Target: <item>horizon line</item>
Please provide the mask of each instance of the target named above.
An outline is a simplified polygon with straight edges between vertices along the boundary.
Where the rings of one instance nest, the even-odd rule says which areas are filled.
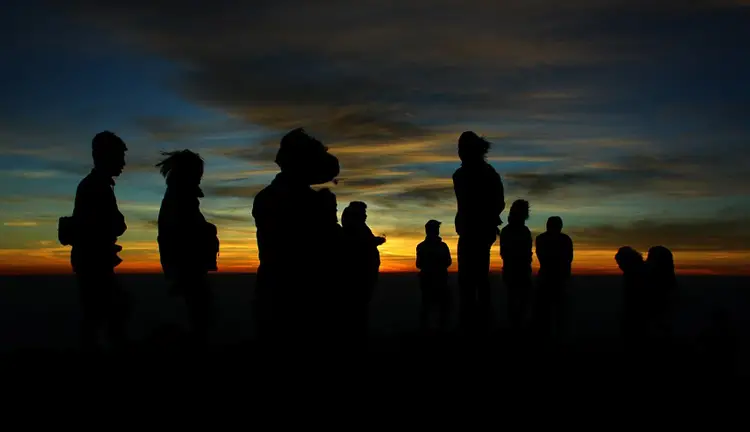
[[[692,270],[678,270],[675,272],[677,276],[707,276],[730,277],[750,277],[750,272],[719,272],[706,269],[696,269]],[[76,274],[71,271],[36,271],[32,272],[28,271],[8,271],[0,270],[0,277],[46,276],[68,276],[72,277]],[[570,276],[622,276],[621,271],[617,270],[602,269],[600,270],[590,270],[574,272]],[[258,270],[225,270],[227,271],[209,272],[208,275],[256,275]],[[162,271],[136,270],[127,269],[122,271],[115,272],[115,274],[124,275],[163,275]],[[420,271],[414,270],[387,270],[379,272],[382,274],[393,275],[418,275]],[[503,270],[491,270],[490,275],[501,275]],[[449,271],[449,275],[457,275],[459,271]],[[538,271],[534,271],[532,275],[537,277]]]

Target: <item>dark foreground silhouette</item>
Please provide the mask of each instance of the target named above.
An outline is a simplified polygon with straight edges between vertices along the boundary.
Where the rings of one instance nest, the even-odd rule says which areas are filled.
[[[553,216],[547,220],[547,231],[536,237],[536,253],[540,266],[537,279],[537,288],[533,316],[536,330],[541,333],[553,338],[558,336],[563,330],[566,291],[571,275],[571,266],[574,258],[573,249],[573,243],[570,237],[562,232],[563,222],[559,216]]]
[[[84,351],[90,360],[110,355],[115,359],[144,358],[155,355],[174,361],[203,358],[268,361],[275,367],[284,362],[316,357],[326,364],[344,359],[354,365],[371,355],[405,354],[435,366],[448,365],[462,371],[502,366],[521,374],[552,375],[579,370],[582,363],[591,371],[590,356],[626,375],[656,376],[675,372],[674,362],[682,352],[676,336],[679,292],[671,250],[660,245],[649,248],[647,260],[630,247],[621,248],[614,258],[624,273],[624,303],[622,325],[615,337],[590,341],[567,326],[583,318],[577,310],[568,311],[573,246],[571,238],[562,233],[562,218],[553,216],[535,244],[541,268],[535,288],[532,279],[532,235],[527,225],[531,205],[521,198],[512,204],[504,229],[500,215],[505,208],[503,182],[486,160],[490,143],[472,132],[464,132],[457,142],[461,166],[452,176],[457,202],[459,316],[457,328],[451,326],[450,251],[440,237],[439,222],[431,219],[425,226],[426,239],[417,246],[418,287],[421,294],[418,325],[406,332],[400,320],[390,320],[400,330],[370,340],[372,309],[384,313],[383,305],[373,304],[379,279],[380,256],[378,249],[386,240],[373,234],[367,223],[367,204],[353,200],[343,212],[339,226],[337,197],[331,189],[314,190],[313,186],[336,181],[340,164],[322,143],[298,128],[282,137],[276,159],[281,172],[255,197],[252,210],[260,259],[252,307],[253,337],[233,345],[212,341],[217,315],[208,273],[217,270],[218,228],[206,221],[199,209],[204,163],[200,156],[188,150],[166,153],[158,165],[167,185],[158,220],[160,262],[173,294],[183,295],[187,308],[188,332],[166,321],[132,346],[128,342],[128,319],[131,303],[113,270],[120,262],[117,240],[126,230],[125,219],[116,206],[113,178],[123,172],[126,147],[122,140],[108,131],[97,135],[93,142],[94,170],[80,183],[72,216],[59,219],[59,241],[72,247],[71,262],[78,279]],[[716,309],[699,345],[696,364],[733,371],[735,323],[724,309]],[[489,251],[499,233],[506,322],[498,327],[493,315],[500,310],[493,302]],[[107,329],[113,351],[100,351],[99,332]],[[436,312],[439,332],[428,332],[430,315]],[[614,358],[596,357],[603,353],[616,353]]]
[[[491,315],[491,292],[488,279],[490,267],[490,250],[497,237],[498,229],[502,222],[500,216],[505,207],[503,184],[500,177],[493,167],[487,163],[486,157],[490,147],[490,143],[473,132],[467,131],[460,136],[458,142],[458,153],[462,166],[452,175],[458,210],[455,219],[455,228],[459,236],[458,249],[459,297],[460,318],[463,328],[468,332],[485,329],[490,325]]]
[[[419,271],[419,281],[421,296],[420,325],[423,330],[428,329],[431,315],[438,314],[438,329],[445,332],[448,323],[451,299],[448,283],[448,270],[452,263],[451,252],[440,236],[440,222],[435,220],[429,220],[425,226],[426,239],[418,245],[416,251],[416,266]]]
[[[337,289],[331,283],[332,275],[338,274],[337,262],[330,257],[313,251],[319,246],[328,245],[340,239],[331,238],[330,213],[320,202],[320,198],[311,186],[332,181],[339,173],[338,159],[329,153],[324,145],[298,128],[283,137],[275,160],[281,171],[270,184],[257,195],[253,202],[252,214],[255,220],[259,259],[258,284],[254,306],[259,336],[277,350],[291,346],[314,343],[329,334],[321,331],[326,322],[326,316],[317,312],[327,308],[331,290]],[[308,246],[301,250],[303,236]],[[303,222],[307,222],[303,230]]]
[[[568,292],[570,308],[564,337],[552,347],[541,346],[532,339],[523,347],[511,346],[505,304],[506,291],[499,274],[491,275],[496,322],[484,341],[467,341],[458,330],[457,310],[451,312],[448,329],[442,336],[420,333],[418,315],[421,299],[417,274],[382,274],[371,307],[370,338],[367,351],[353,360],[317,346],[310,349],[295,347],[294,355],[284,357],[275,364],[268,364],[275,354],[258,343],[252,312],[248,309],[256,284],[254,275],[216,274],[209,277],[216,294],[220,313],[212,343],[197,353],[191,346],[183,304],[168,297],[162,275],[121,275],[123,287],[132,294],[138,311],[127,327],[132,342],[127,352],[82,356],[77,339],[75,298],[76,286],[74,277],[33,277],[3,278],[4,300],[0,308],[0,354],[6,374],[34,366],[33,374],[58,373],[70,374],[84,366],[101,369],[105,376],[147,370],[171,374],[180,371],[230,384],[240,376],[259,381],[300,374],[310,378],[334,370],[349,377],[403,377],[399,388],[412,385],[414,377],[427,374],[434,380],[475,374],[501,382],[531,382],[545,377],[576,382],[588,378],[609,385],[629,379],[642,381],[644,371],[661,383],[670,376],[692,386],[697,379],[747,374],[750,328],[742,318],[750,303],[747,280],[717,277],[681,277],[674,334],[662,353],[652,349],[630,357],[622,340],[619,323],[621,296],[620,277],[578,276]],[[450,295],[457,295],[456,274],[449,275]],[[112,369],[106,365],[122,361],[123,369]]]
[[[508,308],[511,328],[517,333],[522,330],[528,317],[532,288],[532,239],[531,232],[525,224],[529,217],[529,203],[524,200],[517,200],[512,204],[508,219],[509,224],[500,231],[500,252],[503,264],[503,279],[508,291]]]
[[[165,159],[157,165],[166,180],[167,188],[160,209],[158,221],[158,240],[161,264],[165,275],[171,286],[172,293],[184,297],[187,306],[192,336],[195,342],[205,343],[209,337],[214,319],[214,300],[207,277],[208,272],[217,270],[217,257],[219,245],[216,226],[207,222],[201,213],[199,199],[204,197],[200,184],[204,170],[204,163],[198,154],[185,150],[177,152],[165,153]]]
[[[117,240],[126,230],[125,218],[119,210],[114,191],[115,183],[113,179],[121,174],[125,166],[126,144],[112,132],[105,131],[96,135],[92,142],[93,170],[80,183],[77,189],[73,213],[67,224],[61,221],[59,234],[61,241],[72,246],[71,263],[78,280],[81,309],[81,338],[85,349],[95,350],[100,348],[101,331],[105,330],[110,344],[122,350],[127,342],[125,328],[130,311],[129,301],[126,292],[122,289],[114,270],[121,262],[118,253],[122,248],[116,244]]]

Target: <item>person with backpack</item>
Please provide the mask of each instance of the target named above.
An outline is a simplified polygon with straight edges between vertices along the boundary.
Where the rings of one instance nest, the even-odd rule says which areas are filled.
[[[101,332],[106,329],[110,343],[117,349],[122,349],[127,344],[126,325],[129,314],[129,303],[127,295],[121,286],[114,270],[123,260],[117,255],[123,248],[116,244],[118,238],[124,234],[127,228],[124,217],[119,210],[114,191],[115,185],[114,178],[120,176],[125,166],[125,155],[127,147],[123,140],[112,132],[104,131],[96,135],[92,141],[92,154],[94,169],[79,183],[76,193],[73,216],[60,218],[59,237],[62,244],[72,246],[71,264],[78,283],[81,308],[81,339],[85,350],[99,350]]]

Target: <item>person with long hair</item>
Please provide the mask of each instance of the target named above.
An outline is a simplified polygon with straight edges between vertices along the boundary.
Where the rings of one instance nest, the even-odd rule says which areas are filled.
[[[490,142],[471,131],[465,131],[458,139],[458,154],[462,164],[453,175],[453,182],[457,203],[455,222],[456,231],[459,236],[458,247],[459,309],[460,325],[465,330],[476,327],[488,327],[490,323],[491,303],[489,275],[490,267],[490,250],[497,238],[499,226],[502,222],[499,216],[505,207],[503,184],[499,175],[486,159],[490,146]]]
[[[530,207],[527,200],[515,200],[512,205],[509,214],[507,226],[503,228],[500,234],[500,252],[503,262],[503,279],[508,295],[508,306],[511,329],[517,331],[522,330],[527,313],[532,286],[532,235],[525,223],[530,215]]]
[[[200,198],[204,197],[200,185],[204,172],[204,161],[199,155],[189,150],[162,153],[164,159],[156,165],[166,180],[167,187],[160,209],[158,221],[158,241],[161,264],[165,275],[172,285],[172,293],[184,297],[186,303],[191,333],[195,341],[203,344],[207,341],[214,322],[214,303],[207,276],[208,272],[217,270],[217,259],[219,244],[216,226],[206,221],[200,209]]]

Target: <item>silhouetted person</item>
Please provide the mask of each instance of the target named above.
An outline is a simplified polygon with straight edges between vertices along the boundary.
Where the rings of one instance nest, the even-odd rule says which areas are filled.
[[[650,321],[649,326],[655,337],[660,338],[664,338],[668,337],[669,327],[670,311],[673,297],[676,293],[677,285],[675,270],[672,252],[667,248],[663,246],[654,246],[649,249],[646,263],[647,275],[647,291],[649,298],[649,303],[648,316]]]
[[[127,229],[123,215],[119,211],[114,192],[114,178],[121,174],[125,166],[125,154],[127,148],[123,140],[111,132],[105,131],[96,135],[92,142],[93,170],[80,183],[77,189],[73,214],[74,230],[72,241],[71,263],[79,284],[82,313],[82,336],[84,347],[89,349],[98,347],[99,332],[106,327],[111,344],[121,348],[126,342],[126,323],[128,315],[128,299],[115,274],[114,268],[122,262],[118,255],[122,248],[116,244],[117,238],[122,235]]]
[[[508,225],[501,230],[500,237],[500,252],[503,262],[503,280],[508,293],[508,306],[510,325],[513,330],[517,331],[522,329],[527,311],[532,287],[532,235],[525,223],[529,216],[529,203],[524,200],[517,200],[512,203],[508,218]]]
[[[314,252],[325,258],[330,264],[323,269],[320,285],[314,289],[318,290],[320,307],[319,312],[322,316],[324,331],[333,339],[340,337],[345,326],[346,308],[350,306],[345,299],[346,293],[345,288],[342,284],[342,277],[344,255],[343,246],[343,230],[338,220],[337,197],[328,187],[317,191],[317,204],[320,208],[315,212],[321,219],[319,223],[322,230],[323,236],[326,240],[316,247]]]
[[[166,180],[167,187],[160,209],[158,221],[158,241],[161,264],[165,275],[172,285],[173,292],[184,297],[186,303],[191,331],[195,342],[206,342],[214,322],[214,301],[207,277],[208,272],[217,270],[217,257],[219,245],[216,226],[207,222],[200,210],[200,198],[204,197],[200,185],[204,171],[204,162],[199,155],[188,150],[161,153],[166,158],[156,165]]]
[[[386,242],[386,238],[375,236],[367,225],[367,206],[364,202],[354,201],[345,208],[342,214],[342,222],[344,243],[345,281],[343,289],[348,292],[351,299],[351,326],[361,336],[367,336],[369,304],[378,280],[380,261],[378,247]]]
[[[449,248],[440,236],[440,221],[430,220],[425,225],[426,239],[417,246],[416,253],[416,266],[419,270],[419,277],[421,296],[420,324],[423,330],[428,329],[431,312],[437,312],[438,316],[439,330],[446,330],[450,304],[450,294],[448,284],[448,268],[453,264]]]
[[[536,254],[540,264],[538,279],[537,301],[535,315],[537,324],[544,333],[551,332],[555,334],[560,332],[563,321],[565,297],[565,291],[570,278],[573,258],[573,244],[571,238],[566,234],[562,233],[563,221],[559,216],[549,217],[546,225],[547,231],[536,237]]]
[[[324,209],[317,194],[310,186],[330,182],[339,174],[339,162],[321,142],[310,136],[302,129],[296,129],[283,136],[275,161],[281,170],[274,180],[255,197],[252,212],[255,221],[259,261],[255,302],[255,314],[259,336],[264,340],[271,340],[295,349],[293,341],[309,341],[320,327],[320,313],[315,309],[320,300],[319,289],[334,265],[329,258],[318,253],[316,249],[329,240],[325,220],[321,213]]]
[[[498,229],[502,222],[499,216],[505,207],[503,184],[500,177],[493,167],[487,163],[486,158],[491,143],[468,130],[460,136],[458,143],[458,153],[461,160],[461,166],[453,175],[454,189],[457,201],[457,213],[455,219],[456,232],[459,236],[458,249],[459,295],[460,318],[461,326],[466,330],[478,324],[483,328],[489,326],[491,311],[491,302],[489,276],[490,264],[490,250],[497,237]]]
[[[646,268],[642,254],[629,246],[622,246],[614,257],[623,274],[623,330],[626,342],[630,347],[645,336],[646,326],[645,316],[649,299],[646,294]]]

